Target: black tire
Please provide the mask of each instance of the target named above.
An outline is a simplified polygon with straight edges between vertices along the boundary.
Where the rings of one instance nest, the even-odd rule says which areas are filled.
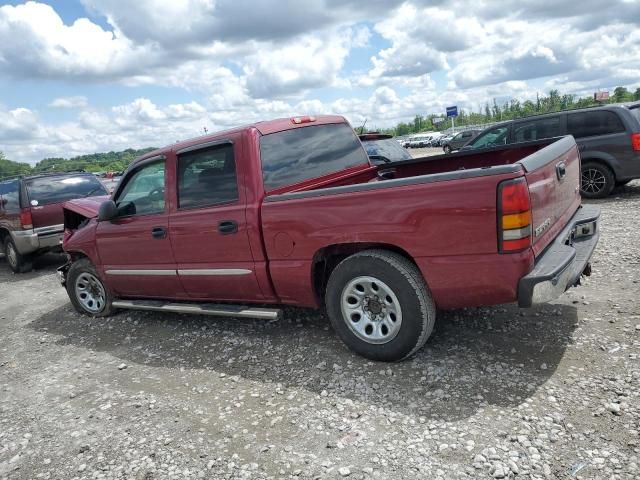
[[[327,312],[333,327],[343,342],[352,350],[362,356],[372,360],[389,362],[402,360],[411,356],[423,346],[432,332],[436,315],[435,305],[429,290],[419,270],[411,261],[396,253],[384,250],[368,250],[353,255],[345,259],[333,270],[327,286],[325,300]],[[352,313],[343,315],[343,302],[354,297],[348,295],[352,288],[358,288],[361,280],[366,278],[365,283],[371,279],[380,284],[380,292],[385,292],[385,288],[390,289],[398,304],[375,298],[375,309],[380,320],[370,320],[374,308],[370,302],[371,298],[364,292],[360,301],[362,315],[345,304],[345,310]],[[372,343],[373,337],[367,341],[360,337],[366,335],[367,328],[374,326],[369,330],[382,334],[387,323],[393,326],[393,334],[387,327],[388,337],[378,340],[385,343]],[[397,308],[398,317],[392,317],[386,307]],[[363,330],[359,334],[355,332],[356,325]],[[386,299],[392,299],[386,293],[382,293]],[[385,311],[379,312],[380,306]],[[360,318],[353,321],[354,316]],[[368,286],[373,287],[373,282]]]
[[[583,198],[594,199],[605,198],[611,193],[616,184],[613,172],[606,166],[600,163],[588,161],[582,164],[581,171],[581,194]]]
[[[69,269],[67,274],[66,287],[70,300],[75,309],[80,313],[96,317],[103,317],[111,315],[114,310],[112,306],[113,296],[98,274],[94,266],[89,259],[83,258],[74,262]],[[94,300],[95,310],[89,307],[91,301],[87,296],[93,296]],[[93,278],[98,284],[92,282],[94,280],[77,282],[81,276],[84,280]],[[99,299],[101,293],[103,293],[103,299],[101,303]],[[85,300],[81,300],[85,294]],[[83,284],[86,288],[81,289]],[[102,290],[100,293],[100,286]]]
[[[11,237],[7,236],[4,242],[4,252],[6,260],[8,264],[14,273],[25,273],[31,271],[33,268],[33,260],[31,255],[23,255],[19,253]]]
[[[452,151],[451,147],[449,145],[445,145],[443,148],[444,153],[446,154],[450,154]]]

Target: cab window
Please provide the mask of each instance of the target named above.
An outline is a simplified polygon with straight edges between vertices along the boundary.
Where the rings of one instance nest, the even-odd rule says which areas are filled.
[[[115,201],[120,212],[120,216],[145,215],[165,212],[165,161],[161,160],[151,163],[145,164],[135,170],[124,179],[125,183],[123,187],[120,191]]]

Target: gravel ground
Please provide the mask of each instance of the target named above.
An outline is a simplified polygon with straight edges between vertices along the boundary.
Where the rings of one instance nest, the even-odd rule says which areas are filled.
[[[0,478],[16,479],[307,478],[456,479],[508,478],[541,479],[634,479],[640,477],[640,240],[640,182],[636,181],[600,204],[602,208],[602,237],[593,262],[594,276],[552,304],[529,310],[508,306],[441,312],[431,341],[411,360],[398,364],[379,364],[354,356],[336,339],[323,315],[307,310],[289,310],[280,322],[215,319],[183,315],[123,312],[109,319],[91,319],[74,313],[54,274],[61,256],[43,257],[30,274],[12,275],[2,259],[0,266]]]

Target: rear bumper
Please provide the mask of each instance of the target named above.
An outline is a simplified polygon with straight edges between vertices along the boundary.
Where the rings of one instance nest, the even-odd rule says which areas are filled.
[[[61,248],[64,228],[63,224],[46,227],[42,227],[34,229],[15,231],[11,232],[12,238],[18,251],[21,255],[25,255],[43,250],[51,250]]]
[[[582,274],[590,275],[590,259],[599,239],[599,225],[600,209],[593,206],[582,206],[570,220],[564,230],[558,235],[554,241],[536,261],[533,270],[519,281],[518,288],[518,303],[520,307],[526,308],[538,304],[547,302],[559,297],[569,288],[578,285]]]

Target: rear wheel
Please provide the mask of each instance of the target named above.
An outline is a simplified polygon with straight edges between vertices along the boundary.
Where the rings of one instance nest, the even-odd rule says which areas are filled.
[[[23,255],[19,253],[13,241],[10,236],[6,236],[4,243],[4,251],[7,262],[14,273],[24,273],[32,270],[33,266],[32,257],[29,255]]]
[[[581,193],[584,198],[603,198],[608,196],[615,186],[615,178],[613,172],[606,166],[602,164],[593,162],[586,162],[582,165],[581,172]]]
[[[69,269],[67,276],[66,288],[71,302],[76,310],[81,313],[97,317],[109,316],[113,311],[111,294],[100,278],[95,268],[88,258],[83,258],[73,263]]]
[[[332,273],[327,286],[325,302],[327,311],[333,327],[346,345],[355,352],[369,359],[383,361],[398,361],[409,357],[422,347],[432,332],[435,320],[435,304],[418,268],[411,262],[399,254],[383,250],[368,250],[351,256],[341,262]]]
[[[452,151],[451,147],[449,145],[445,145],[443,148],[445,154],[450,154]]]

